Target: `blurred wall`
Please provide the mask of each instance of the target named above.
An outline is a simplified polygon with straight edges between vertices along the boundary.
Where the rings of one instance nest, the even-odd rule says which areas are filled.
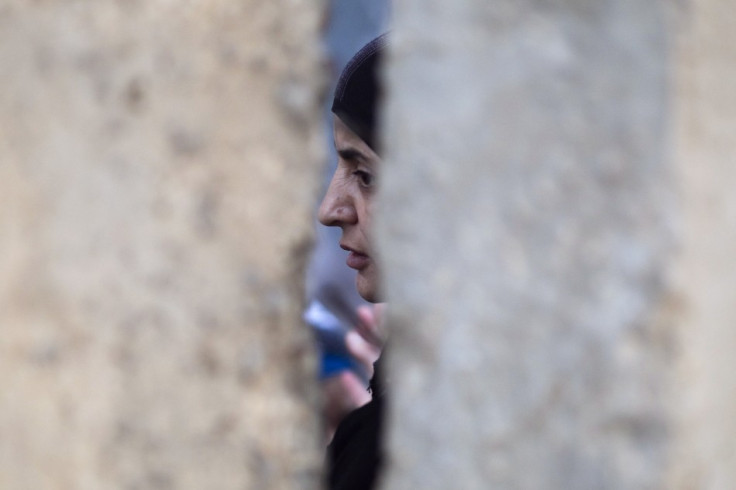
[[[731,255],[736,248],[733,189],[736,59],[731,26],[735,7],[714,1],[675,2],[630,0],[449,2],[408,0],[395,5],[385,133],[387,144],[379,229],[391,310],[389,470],[384,489],[427,489],[723,489],[736,487],[733,368],[736,270]]]
[[[0,387],[0,489],[216,488],[221,489],[316,489],[322,460],[311,342],[300,321],[304,263],[323,155],[318,98],[324,82],[318,31],[322,19],[321,2],[260,0],[175,2],[160,0],[122,2],[106,1],[4,2],[0,13]]]
[[[676,271],[676,279],[682,305],[678,323],[681,332],[676,411],[677,419],[677,442],[672,459],[673,480],[669,488],[723,490],[736,488],[736,378],[733,358],[736,351],[736,199],[736,90],[736,32],[733,27],[736,7],[732,2],[696,0],[683,9],[680,21],[683,27],[678,43],[674,108],[674,158],[678,176],[677,185],[680,192],[682,238]]]
[[[733,415],[736,403],[731,355],[734,350],[734,155],[736,55],[730,23],[736,8],[714,0],[699,0],[685,6],[665,1],[514,2],[408,1],[397,4],[391,53],[380,232],[391,311],[389,455],[385,488],[728,489],[736,487]],[[0,15],[0,489],[183,488],[317,488],[322,457],[311,343],[300,321],[304,266],[321,169],[319,7],[311,1],[103,2],[5,2]]]

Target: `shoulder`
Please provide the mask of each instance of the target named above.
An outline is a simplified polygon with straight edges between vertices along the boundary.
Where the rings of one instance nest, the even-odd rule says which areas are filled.
[[[381,437],[383,413],[382,400],[378,398],[355,410],[344,419],[338,427],[332,442],[328,448],[329,490],[368,490],[372,488],[378,470],[382,461]]]

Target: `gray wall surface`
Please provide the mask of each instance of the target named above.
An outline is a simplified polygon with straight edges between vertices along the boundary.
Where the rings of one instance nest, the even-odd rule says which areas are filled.
[[[665,6],[662,2],[616,1],[554,2],[460,0],[456,2],[401,2],[395,9],[393,47],[387,75],[390,88],[385,129],[387,152],[383,173],[380,233],[392,319],[390,362],[391,412],[389,489],[658,489],[666,472],[671,430],[668,411],[673,323],[669,315],[669,267],[676,245],[673,170],[667,148],[669,47]]]

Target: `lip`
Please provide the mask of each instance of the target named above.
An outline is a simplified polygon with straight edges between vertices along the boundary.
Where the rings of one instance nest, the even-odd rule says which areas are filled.
[[[355,252],[350,252],[346,260],[346,264],[351,268],[358,270],[361,270],[367,267],[370,261],[369,256]]]
[[[353,269],[360,270],[366,268],[369,264],[371,260],[369,256],[350,247],[342,244],[341,243],[340,247],[345,250],[349,252],[346,261],[347,266]]]

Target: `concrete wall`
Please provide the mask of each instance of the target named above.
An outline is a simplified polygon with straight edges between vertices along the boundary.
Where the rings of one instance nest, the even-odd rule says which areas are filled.
[[[729,489],[736,488],[734,334],[734,138],[736,127],[734,9],[725,2],[698,0],[691,3],[627,1],[397,1],[391,54],[379,234],[391,307],[389,463],[385,489]],[[305,259],[320,171],[319,96],[323,78],[318,45],[319,5],[309,1],[76,2],[4,2],[0,14],[0,489],[192,488],[317,488],[322,457],[311,345],[299,321]]]
[[[409,1],[396,4],[393,53],[387,72],[390,89],[385,117],[387,145],[380,230],[392,324],[390,467],[384,489],[582,489],[733,488],[733,361],[733,259],[733,164],[733,57],[728,8],[717,2],[696,2],[689,8],[669,2],[609,1],[568,2],[496,1]]]
[[[0,487],[10,489],[316,488],[321,460],[311,343],[300,320],[305,245],[309,242],[321,155],[318,96],[322,85],[319,39],[320,1],[200,1],[68,2],[4,2],[0,10],[0,409]]]
[[[676,277],[682,305],[679,325],[681,335],[676,407],[677,427],[677,443],[673,451],[672,482],[667,488],[724,490],[736,487],[736,383],[734,359],[736,348],[736,261],[733,256],[736,249],[736,197],[733,191],[736,181],[736,94],[736,32],[733,28],[736,4],[711,0],[696,0],[682,14],[682,29],[678,47],[674,139],[674,156],[681,198],[683,235]]]

